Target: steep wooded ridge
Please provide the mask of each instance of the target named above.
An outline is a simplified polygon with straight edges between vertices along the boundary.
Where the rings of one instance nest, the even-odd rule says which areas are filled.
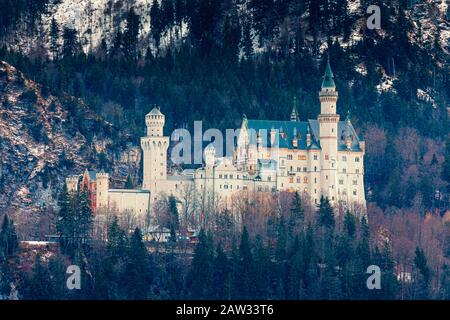
[[[0,173],[0,208],[7,208],[12,207],[26,209],[34,209],[44,206],[52,205],[55,192],[59,187],[63,177],[73,171],[85,167],[94,160],[92,144],[88,143],[85,136],[87,132],[100,134],[111,130],[110,125],[86,107],[82,100],[67,96],[57,97],[50,95],[39,85],[33,81],[28,79],[20,72],[6,62],[0,61]],[[77,121],[73,120],[76,112]]]

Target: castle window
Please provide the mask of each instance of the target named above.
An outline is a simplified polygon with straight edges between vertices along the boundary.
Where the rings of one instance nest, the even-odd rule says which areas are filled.
[[[230,179],[233,179],[233,175],[231,173],[230,175]]]
[[[222,179],[222,174],[219,174],[219,179]]]
[[[315,166],[314,169],[315,173],[317,170],[317,166]]]
[[[297,172],[301,172],[301,168],[299,167],[297,167]]]
[[[293,183],[293,177],[289,177],[289,183]]]
[[[325,154],[325,160],[329,160],[329,155],[327,154]]]
[[[313,157],[315,159],[313,160],[318,160],[318,157],[316,153]]]
[[[314,193],[317,194],[317,189],[314,189]]]
[[[359,157],[355,157],[355,162],[359,162],[360,160],[360,158]]]
[[[353,185],[357,185],[357,180],[353,180]]]
[[[271,177],[272,179],[271,175],[270,177],[269,175],[267,179],[269,182],[272,181]]]
[[[224,179],[227,179],[228,177],[228,175],[226,173],[224,176]]]
[[[303,171],[306,172],[307,172],[307,168],[305,167],[303,167]]]
[[[358,169],[356,169],[356,174],[359,174],[360,172],[360,170]]]
[[[357,190],[355,190],[357,189],[353,190],[353,195],[356,196],[357,194]]]
[[[340,179],[339,182],[340,185],[343,185],[344,182],[343,179]]]
[[[305,176],[303,180],[305,184],[308,183],[308,178],[306,177]]]
[[[298,155],[298,160],[306,160],[306,156],[304,155]]]
[[[301,183],[301,178],[299,177],[297,177],[297,183]]]
[[[258,186],[258,191],[261,192],[262,191],[262,187],[260,186]]]
[[[346,173],[346,168],[343,168],[343,171],[341,172]]]
[[[328,175],[326,175],[326,180],[328,180]]]
[[[288,160],[292,160],[292,154],[288,154],[287,157]]]
[[[317,183],[317,178],[314,178],[314,183]]]
[[[345,162],[347,161],[347,157],[346,156],[342,156],[342,161]]]

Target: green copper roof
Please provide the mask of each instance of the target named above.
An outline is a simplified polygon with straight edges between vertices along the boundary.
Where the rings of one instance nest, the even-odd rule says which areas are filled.
[[[325,73],[323,77],[322,88],[336,88],[335,83],[333,79],[334,77],[333,72],[332,72],[329,59],[328,59],[326,68]]]

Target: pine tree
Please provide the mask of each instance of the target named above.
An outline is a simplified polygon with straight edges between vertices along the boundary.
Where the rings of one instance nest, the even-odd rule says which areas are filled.
[[[150,20],[152,37],[155,43],[156,48],[159,49],[162,29],[161,15],[160,11],[159,2],[158,0],[153,0],[150,11]]]
[[[132,7],[127,14],[126,24],[123,35],[123,48],[125,56],[128,59],[135,60],[137,57],[137,43],[139,32],[140,25],[140,21],[139,16],[135,13]]]
[[[179,216],[178,209],[177,204],[178,206],[178,201],[176,197],[172,195],[171,194],[168,198],[169,218],[169,224],[167,227],[175,232],[179,229]]]
[[[77,193],[77,209],[75,215],[76,228],[75,229],[75,237],[78,238],[79,246],[85,243],[90,237],[91,229],[92,231],[93,215],[92,208],[89,197],[89,192],[86,186]]]
[[[141,232],[137,227],[130,238],[130,246],[128,252],[128,257],[126,269],[124,274],[126,290],[128,299],[136,300],[137,299],[141,300],[148,298],[148,290],[151,279],[151,272],[150,274],[151,266],[147,249],[143,241]]]
[[[286,255],[287,241],[287,232],[285,223],[284,218],[285,217],[281,216],[278,223],[277,232],[276,253],[275,251],[277,262],[281,262],[285,259]]]
[[[347,237],[351,238],[349,239],[354,239],[356,232],[356,222],[355,217],[348,209],[347,211],[344,218],[344,229]]]
[[[214,294],[214,298],[219,299],[228,299],[230,295],[229,289],[230,283],[230,268],[227,256],[223,250],[221,244],[219,244],[216,251],[216,255],[214,260],[213,267],[212,286]]]
[[[49,300],[54,298],[54,290],[48,269],[42,263],[40,254],[36,254],[31,277],[25,281],[25,285],[24,292],[25,299],[36,300]]]
[[[65,58],[71,58],[77,55],[81,52],[81,48],[77,38],[77,33],[75,29],[70,29],[72,28],[65,27],[63,31],[63,47],[62,51],[64,59]]]
[[[254,259],[254,281],[255,289],[252,298],[257,299],[267,299],[271,295],[270,291],[271,281],[272,263],[270,259],[270,253],[268,248],[264,244],[261,236],[257,236],[255,240]]]
[[[415,299],[429,299],[429,287],[431,275],[431,271],[428,265],[426,256],[424,251],[420,247],[416,247],[415,254],[414,263],[415,269],[416,267],[419,272],[416,280],[418,283],[417,291]]]
[[[108,233],[107,235],[108,241],[107,245],[108,253],[112,263],[116,263],[119,259],[123,258],[126,252],[128,245],[128,241],[126,233],[121,229],[119,225],[117,216],[114,215],[111,223],[108,227]]]
[[[196,299],[204,299],[209,297],[213,277],[212,262],[214,261],[213,248],[213,242],[211,237],[202,229],[199,234],[198,242],[194,251],[194,255],[187,281],[187,288],[191,295],[191,298]]]
[[[291,239],[291,241],[294,236],[295,238],[295,233],[299,231],[303,231],[304,215],[304,210],[302,206],[302,204],[301,197],[298,191],[294,194],[294,197],[291,209],[291,213],[289,221],[289,234]]]
[[[80,186],[80,190],[74,195],[75,199],[72,199],[73,196],[68,193],[66,185],[64,184],[58,200],[58,204],[60,208],[58,215],[58,219],[56,227],[60,237],[61,248],[63,252],[72,256],[77,256],[82,254],[83,245],[86,243],[90,236],[90,233],[92,228],[93,216],[91,205],[89,198],[89,193],[86,187]]]
[[[253,57],[254,51],[253,44],[253,40],[251,30],[251,24],[250,22],[246,20],[243,24],[241,43],[241,47],[244,54],[245,59],[249,60]]]
[[[19,247],[17,234],[14,226],[14,222],[8,218],[8,214],[5,214],[3,220],[2,226],[0,232],[0,262],[2,259],[2,257],[7,258],[11,256],[16,253]]]
[[[239,291],[240,299],[251,299],[254,289],[254,283],[253,279],[254,271],[254,265],[253,256],[251,250],[251,244],[248,231],[246,227],[244,226],[239,247],[239,257],[240,289]]]
[[[50,49],[52,53],[52,56],[53,60],[57,60],[59,57],[59,52],[60,48],[59,41],[59,34],[60,32],[58,24],[53,16],[51,23],[50,30]]]
[[[335,220],[334,213],[328,198],[321,196],[320,201],[318,212],[318,216],[319,224],[324,227],[330,230],[333,230],[335,225]]]
[[[69,249],[71,236],[73,235],[74,224],[75,224],[73,217],[74,217],[73,207],[72,205],[70,196],[68,192],[66,184],[63,184],[63,187],[59,195],[58,202],[59,210],[58,215],[58,219],[56,224],[56,228],[59,234],[60,245],[63,252],[67,252]]]

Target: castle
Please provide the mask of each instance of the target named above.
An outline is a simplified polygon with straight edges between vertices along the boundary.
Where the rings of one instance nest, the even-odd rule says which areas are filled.
[[[128,211],[136,215],[145,215],[151,212],[153,203],[163,194],[175,196],[179,198],[187,197],[193,202],[192,211],[202,212],[208,206],[230,207],[234,199],[240,195],[268,192],[287,191],[298,191],[309,196],[312,203],[318,204],[321,196],[327,197],[333,205],[346,207],[355,204],[364,209],[366,204],[364,189],[364,165],[365,143],[356,133],[349,116],[344,121],[340,121],[340,115],[336,113],[336,104],[338,96],[331,67],[328,61],[319,94],[321,111],[316,120],[299,121],[295,103],[289,121],[253,120],[247,119],[244,114],[232,157],[216,157],[216,149],[212,143],[204,149],[204,164],[196,169],[187,169],[168,174],[167,159],[169,144],[169,137],[163,134],[165,119],[159,108],[155,108],[145,116],[146,136],[141,138],[141,147],[143,151],[143,184],[140,190],[109,189],[109,175],[103,172],[97,173],[86,171],[82,176],[81,181],[89,186],[93,208],[97,210],[101,208],[114,208],[119,211]],[[80,176],[71,176],[66,179],[68,191],[76,191],[79,184]]]

